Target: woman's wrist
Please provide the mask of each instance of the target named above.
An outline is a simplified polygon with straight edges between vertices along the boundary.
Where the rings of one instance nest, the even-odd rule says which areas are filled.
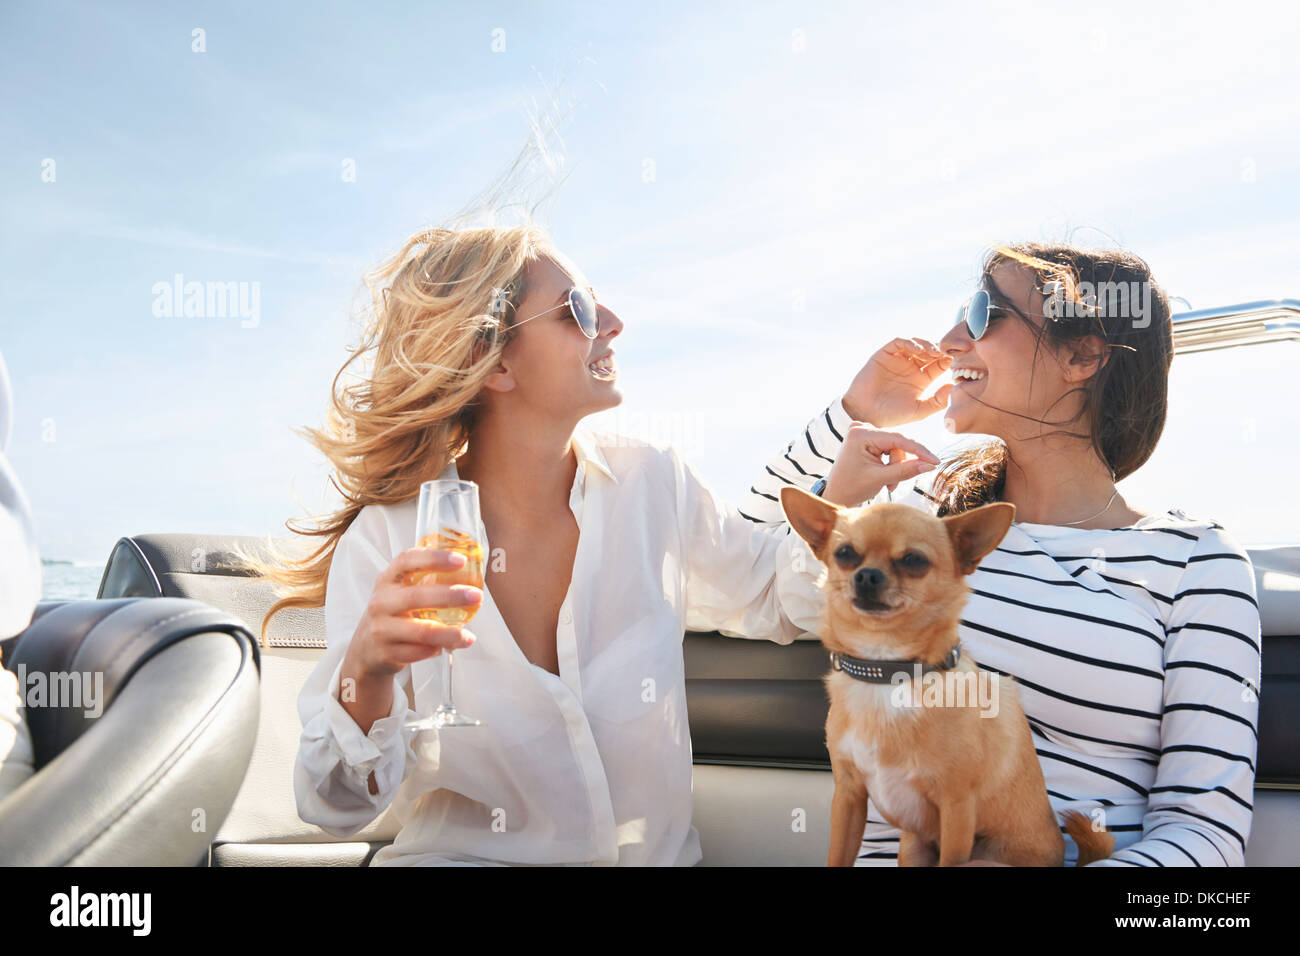
[[[375,721],[388,715],[393,705],[393,675],[368,671],[349,653],[345,657],[340,673],[339,702],[344,709],[367,735]]]
[[[846,393],[841,399],[841,403],[845,411],[853,421],[875,424],[872,410],[864,404],[858,401],[850,394]]]
[[[861,489],[851,492],[836,482],[833,469],[831,474],[827,476],[826,483],[819,495],[825,501],[844,507],[857,507],[873,499],[879,492],[879,487],[872,491],[868,489]]]

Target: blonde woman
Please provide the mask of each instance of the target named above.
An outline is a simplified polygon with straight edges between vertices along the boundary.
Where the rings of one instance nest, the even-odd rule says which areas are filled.
[[[325,540],[306,562],[266,570],[291,592],[271,609],[324,605],[328,649],[298,698],[303,728],[294,779],[300,816],[339,837],[354,834],[392,805],[403,827],[375,864],[695,864],[702,856],[691,822],[691,754],[682,655],[683,630],[700,629],[785,643],[816,626],[822,602],[813,577],[791,553],[797,536],[771,532],[718,499],[674,449],[579,428],[582,418],[621,402],[613,345],[624,324],[541,231],[528,227],[418,233],[370,279],[375,314],[359,352],[373,361],[367,378],[334,392],[330,424],[308,434],[332,462],[345,507],[306,531]],[[452,567],[448,552],[413,548],[418,486],[437,477],[477,482],[489,556],[484,589],[400,584],[409,571]],[[938,460],[906,438],[857,428],[882,453],[848,456],[823,492],[830,501],[859,502],[884,483],[906,480]],[[824,476],[853,422],[859,381],[789,444],[784,457],[807,486]],[[433,710],[434,655],[455,649],[456,705],[484,722],[482,727],[411,733],[402,722]],[[473,633],[409,619],[411,609],[479,602]]]

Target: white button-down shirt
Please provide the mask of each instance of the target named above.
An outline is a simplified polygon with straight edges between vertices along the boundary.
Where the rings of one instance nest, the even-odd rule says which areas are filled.
[[[0,640],[20,633],[28,627],[41,595],[42,572],[30,506],[18,480],[7,461],[6,454],[11,422],[12,397],[6,365],[0,353]],[[16,676],[0,663],[0,799],[16,788],[33,774],[33,747],[23,704],[26,688],[20,688]]]
[[[766,531],[716,497],[674,448],[578,429],[574,443],[578,464],[569,502],[580,531],[570,586],[561,608],[557,633],[558,676],[528,661],[508,630],[488,590],[470,627],[478,640],[453,656],[456,708],[483,721],[482,727],[412,732],[402,722],[434,710],[441,658],[417,662],[394,678],[394,709],[364,734],[338,701],[342,659],[379,574],[415,541],[416,501],[364,507],[339,541],[328,577],[325,610],[327,650],[298,697],[303,730],[294,775],[300,817],[340,837],[351,836],[391,805],[403,829],[374,859],[375,864],[495,861],[541,864],[693,865],[702,858],[698,835],[692,824],[692,754],[686,702],[682,642],[685,629],[785,642],[817,628],[825,601],[817,585],[820,567],[797,535]],[[833,415],[844,432],[849,419],[838,400],[799,436],[835,449]],[[379,793],[370,794],[367,779],[373,770]],[[454,462],[440,477],[457,478]]]

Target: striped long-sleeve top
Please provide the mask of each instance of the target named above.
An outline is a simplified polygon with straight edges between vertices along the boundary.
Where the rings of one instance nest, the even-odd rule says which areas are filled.
[[[1115,837],[1115,854],[1093,866],[1242,866],[1251,825],[1261,668],[1261,630],[1253,570],[1246,552],[1219,524],[1172,509],[1121,528],[1095,530],[1017,522],[968,579],[972,592],[959,627],[963,648],[982,668],[1015,677],[1054,811],[1073,809],[1102,820]],[[738,507],[744,516],[779,533],[789,533],[777,496],[783,483],[807,488],[830,469],[852,421],[838,400],[776,460],[770,462]],[[858,865],[896,865],[899,834],[871,802]],[[891,499],[934,512],[930,473],[897,487]],[[1066,863],[1074,863],[1078,848],[1066,834]]]

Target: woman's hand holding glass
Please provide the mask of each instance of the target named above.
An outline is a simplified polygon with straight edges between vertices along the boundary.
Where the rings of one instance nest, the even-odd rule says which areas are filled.
[[[347,657],[356,666],[352,669],[359,678],[390,678],[412,663],[436,656],[444,649],[452,650],[467,647],[474,642],[474,635],[462,626],[439,623],[430,609],[454,608],[468,621],[481,604],[483,595],[480,587],[458,583],[414,583],[426,575],[446,574],[450,576],[466,568],[466,555],[445,549],[418,547],[402,552],[376,581],[370,601],[356,629]]]
[[[413,548],[399,554],[375,582],[369,602],[357,626],[344,659],[341,676],[340,702],[366,734],[375,720],[388,716],[392,706],[392,678],[410,664],[471,645],[476,637],[462,626],[449,626],[420,618],[419,613],[431,608],[455,607],[474,611],[482,604],[482,588],[460,584],[432,583],[408,584],[417,575],[458,572],[466,568],[466,556],[445,549]]]

